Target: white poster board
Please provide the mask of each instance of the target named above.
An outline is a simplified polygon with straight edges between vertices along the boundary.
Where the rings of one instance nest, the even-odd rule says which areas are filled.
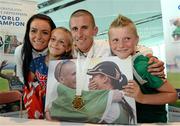
[[[135,100],[132,98],[123,95],[122,90],[122,85],[126,85],[128,80],[133,79],[132,70],[131,58],[130,57],[126,59],[122,60],[116,57],[107,57],[105,58],[80,59],[78,60],[74,59],[70,60],[63,60],[51,61],[49,66],[47,86],[46,102],[45,107],[45,112],[49,111],[51,118],[55,120],[79,122],[83,123],[87,122],[92,123],[99,123],[132,124],[137,124],[136,113]],[[115,90],[119,92],[117,96],[119,98],[124,97],[116,102],[113,98]],[[96,83],[96,88],[91,90],[89,87],[90,83]],[[82,102],[76,104],[77,101],[75,100],[79,95]],[[127,107],[124,108],[122,104],[123,104]],[[104,77],[110,79],[105,80]],[[105,81],[106,84],[102,83]],[[129,111],[124,111],[125,109]]]

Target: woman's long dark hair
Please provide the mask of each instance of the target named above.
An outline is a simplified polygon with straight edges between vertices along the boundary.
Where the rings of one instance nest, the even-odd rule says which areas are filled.
[[[56,26],[52,19],[49,16],[41,14],[36,14],[34,15],[29,19],[27,23],[26,28],[24,39],[24,43],[23,45],[21,54],[22,58],[22,69],[24,81],[24,83],[27,87],[29,90],[28,77],[30,64],[33,58],[32,53],[33,46],[32,48],[32,46],[29,38],[30,26],[33,20],[37,19],[44,20],[48,22],[51,28],[51,31],[56,28]]]

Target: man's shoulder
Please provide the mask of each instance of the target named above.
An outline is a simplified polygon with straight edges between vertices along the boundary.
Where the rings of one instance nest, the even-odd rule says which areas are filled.
[[[143,55],[152,54],[153,54],[153,53],[152,49],[143,45],[137,45],[137,50],[135,51],[138,51],[142,53]]]
[[[107,40],[95,40],[94,43],[95,48],[101,49],[110,49],[110,48],[109,44]],[[99,48],[99,47],[100,47],[101,48]]]
[[[96,56],[97,57],[101,57],[104,56],[102,57],[106,56],[110,56],[111,52],[110,54],[110,48],[109,44],[107,40],[95,40],[94,43],[94,53]]]
[[[98,40],[94,40],[94,43],[98,45],[105,45],[109,46],[108,40],[104,40],[103,38],[103,40],[97,39]]]

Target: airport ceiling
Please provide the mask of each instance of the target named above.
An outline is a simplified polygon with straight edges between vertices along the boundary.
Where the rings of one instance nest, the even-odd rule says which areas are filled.
[[[97,37],[103,39],[107,39],[107,32],[109,25],[112,21],[114,19],[120,14],[127,16],[133,20],[137,26],[138,31],[142,42],[149,43],[155,41],[162,41],[163,37],[162,19],[161,8],[160,0],[47,0],[37,0],[38,2],[38,11],[39,13],[43,13],[48,15],[53,19],[57,26],[64,26],[68,28],[68,24],[69,18],[72,12],[78,9],[86,9],[90,11],[94,15],[99,31]]]

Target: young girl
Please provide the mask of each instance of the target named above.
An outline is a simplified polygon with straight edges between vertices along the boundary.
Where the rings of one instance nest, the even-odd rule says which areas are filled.
[[[134,73],[135,80],[129,80],[128,85],[124,86],[124,89],[125,95],[135,98],[136,102],[137,114],[137,122],[140,123],[166,122],[167,122],[167,116],[166,118],[167,113],[165,107],[165,103],[175,102],[177,98],[177,95],[175,90],[167,80],[165,79],[160,78],[149,73],[147,69],[149,65],[148,63],[149,59],[148,57],[142,55],[137,52],[136,51],[136,47],[139,39],[136,28],[134,24],[131,20],[126,17],[122,16],[119,16],[118,18],[114,20],[110,26],[109,31],[109,40],[110,46],[112,53],[122,59],[126,58],[130,56],[133,56],[134,68]]]
[[[43,114],[45,102],[46,85],[47,81],[48,65],[50,60],[52,60],[67,59],[72,58],[71,52],[72,48],[72,37],[70,31],[69,32],[66,28],[60,27],[58,27],[52,31],[50,40],[48,46],[49,51],[47,55],[46,56],[42,56],[34,59],[33,60],[30,64],[30,70],[28,78],[29,90],[28,90],[27,86],[25,87],[24,92],[24,99],[25,107],[28,111],[28,117],[31,118],[44,118],[44,112]]]

